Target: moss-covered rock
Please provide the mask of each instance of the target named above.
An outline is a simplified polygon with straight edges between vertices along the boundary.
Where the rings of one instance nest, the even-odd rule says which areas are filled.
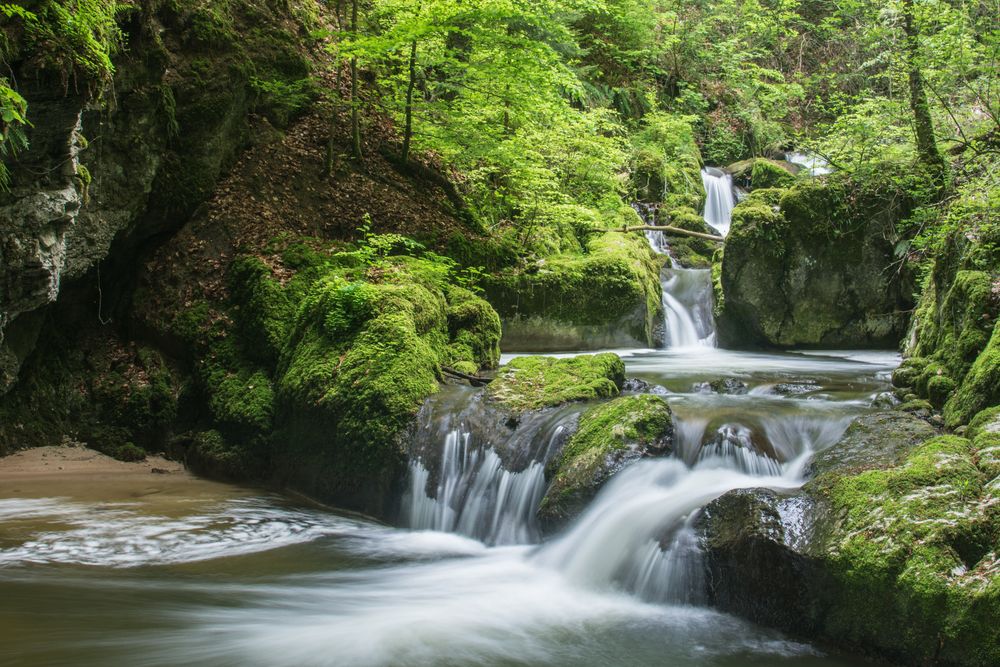
[[[670,253],[679,266],[684,268],[701,269],[711,268],[714,254],[721,247],[719,243],[691,236],[677,235],[666,233]],[[679,228],[706,234],[716,234],[705,222],[701,215],[690,208],[675,208],[668,213],[665,223]]]
[[[667,452],[672,444],[672,419],[668,404],[662,397],[648,394],[620,397],[593,407],[581,416],[578,429],[565,445],[559,457],[548,466],[548,473],[552,480],[539,509],[539,518],[549,529],[553,529],[578,513],[610,477],[634,460],[646,455],[661,455]]]
[[[612,352],[593,355],[583,355],[560,359],[542,356],[517,357],[502,368],[487,390],[487,396],[490,401],[513,413],[535,410],[575,401],[614,397],[618,395],[624,382],[624,362]]]
[[[800,491],[784,497],[768,491],[756,490],[730,493],[708,507],[704,522],[716,602],[724,608],[801,633],[845,644],[908,664],[994,665],[1000,656],[999,629],[990,621],[1000,610],[996,586],[996,550],[1000,533],[1000,514],[988,460],[972,440],[955,436],[935,436],[933,429],[920,421],[895,412],[859,418],[839,443],[816,458],[815,477]],[[977,421],[977,437],[996,416],[987,414]],[[793,584],[786,585],[774,573],[794,573]],[[749,559],[736,572],[736,555]]]
[[[552,256],[524,269],[487,276],[484,284],[487,298],[503,319],[503,348],[524,351],[553,351],[642,345],[651,347],[661,336],[661,304],[658,261],[641,235],[605,232],[588,240],[585,253]]]
[[[720,343],[732,346],[831,347],[893,347],[904,333],[912,289],[909,274],[886,270],[895,260],[893,239],[895,226],[905,209],[886,209],[872,183],[854,183],[847,176],[833,175],[821,181],[799,181],[786,190],[758,189],[736,207],[724,257],[721,280],[725,298],[719,324]]]
[[[950,397],[944,407],[943,413],[948,426],[953,427],[965,423],[983,409],[1000,403],[1000,322],[994,328],[990,341],[985,348],[976,358],[970,369],[963,379],[960,386]]]

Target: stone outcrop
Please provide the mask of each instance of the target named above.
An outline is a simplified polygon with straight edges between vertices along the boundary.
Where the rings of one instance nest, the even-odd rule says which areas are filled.
[[[909,664],[993,665],[1000,657],[996,617],[1000,609],[1000,592],[995,575],[1000,534],[1000,482],[991,452],[998,438],[989,429],[996,414],[984,416],[967,435],[971,437],[939,436],[924,421],[900,412],[883,412],[860,417],[838,443],[818,456],[812,466],[812,478],[800,491],[782,494],[766,489],[733,490],[707,506],[701,519],[709,580],[709,598],[715,606],[766,625]]]
[[[887,210],[881,197],[868,195],[843,175],[835,174],[821,180],[801,181],[787,189],[758,189],[736,207],[721,267],[721,285],[724,297],[719,320],[720,343],[732,347],[894,347],[905,333],[908,312],[912,307],[913,280],[907,271],[899,271],[895,253],[895,223],[906,213],[904,208]]]

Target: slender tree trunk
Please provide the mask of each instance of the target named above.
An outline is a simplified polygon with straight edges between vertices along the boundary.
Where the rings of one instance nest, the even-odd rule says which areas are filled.
[[[405,122],[404,135],[401,158],[404,164],[408,162],[411,144],[412,134],[412,114],[413,110],[412,101],[415,84],[416,72],[417,40],[412,40],[409,59],[409,79],[406,93],[405,112]]]
[[[946,164],[938,148],[920,64],[919,51],[919,31],[915,22],[913,0],[903,0],[906,56],[906,64],[909,86],[910,104],[914,119],[917,147],[920,158],[931,171],[939,186],[943,186],[946,169]]]
[[[330,113],[327,144],[326,149],[323,174],[327,177],[332,176],[336,144],[335,138],[338,125],[338,115],[339,101],[334,101]],[[342,68],[338,61],[334,81],[334,95],[342,100],[341,87],[341,74]],[[335,7],[336,25],[339,32],[343,32],[342,9],[342,0],[337,0]]]
[[[360,127],[358,89],[358,61],[355,55],[350,62],[351,84],[351,119],[352,141],[352,153],[356,160],[362,160]],[[352,0],[351,29],[356,36],[358,29],[358,0]]]

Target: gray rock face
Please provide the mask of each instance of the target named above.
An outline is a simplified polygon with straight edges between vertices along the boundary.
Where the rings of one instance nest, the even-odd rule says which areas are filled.
[[[905,333],[906,313],[912,306],[912,277],[889,269],[895,260],[893,237],[897,213],[887,213],[874,196],[869,198],[855,192],[857,185],[831,175],[826,182],[799,182],[787,189],[756,190],[736,207],[723,261],[721,281],[725,301],[718,321],[720,342],[727,346],[764,347],[894,347]]]
[[[60,79],[32,69],[31,59],[11,63],[30,109],[29,147],[12,167],[12,192],[0,194],[0,396],[15,383],[21,362],[33,348],[39,327],[22,319],[55,300],[69,281],[80,281],[101,262],[105,262],[102,286],[106,293],[128,282],[140,250],[151,240],[181,228],[252,138],[250,113],[254,100],[248,73],[258,61],[282,67],[281,75],[304,77],[309,65],[294,51],[250,52],[244,70],[236,66],[232,49],[224,45],[207,51],[191,35],[191,8],[157,7],[128,36],[129,50],[117,59],[112,93],[97,99],[89,93],[68,93]],[[284,29],[277,14],[272,25],[261,26],[257,40]],[[87,277],[88,285],[97,285],[97,278]]]

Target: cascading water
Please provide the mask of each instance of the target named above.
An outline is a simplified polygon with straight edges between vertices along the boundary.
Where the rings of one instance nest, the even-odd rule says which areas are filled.
[[[662,231],[646,230],[645,235],[655,253],[668,256],[670,265],[661,271],[661,290],[664,315],[664,342],[667,347],[680,348],[700,346],[711,346],[715,345],[714,324],[712,312],[712,296],[711,271],[706,269],[687,269],[680,267],[670,253],[670,246]],[[635,209],[647,225],[656,225],[656,210],[653,206],[636,204]]]
[[[829,174],[833,171],[828,162],[823,158],[817,155],[806,152],[790,152],[785,155],[786,161],[799,166],[803,171],[811,176],[819,176]]]
[[[728,235],[731,223],[732,212],[736,202],[734,192],[732,176],[714,167],[705,167],[701,172],[703,185],[706,192],[706,198],[703,216],[706,222],[722,236]]]
[[[532,543],[539,538],[534,516],[545,490],[545,481],[542,463],[532,462],[524,471],[514,472],[505,469],[502,460],[492,448],[470,447],[471,434],[453,430],[447,435],[435,497],[425,494],[431,473],[418,461],[410,461],[411,486],[404,502],[404,515],[409,528],[459,533],[492,544]]]
[[[627,373],[664,387],[674,416],[674,455],[638,461],[617,473],[565,532],[538,546],[493,546],[443,530],[476,534],[485,542],[532,541],[524,508],[537,498],[538,466],[560,453],[580,406],[524,416],[516,430],[485,418],[477,390],[446,386],[421,413],[414,445],[413,520],[428,530],[403,530],[209,482],[183,493],[185,481],[149,494],[149,479],[121,482],[120,503],[51,497],[75,493],[67,485],[40,488],[29,498],[0,503],[0,626],[24,627],[0,644],[0,663],[35,665],[240,665],[263,667],[510,665],[603,667],[607,664],[697,666],[781,664],[787,667],[860,667],[856,662],[831,656],[767,630],[706,609],[706,568],[698,544],[703,505],[728,491],[748,487],[794,488],[801,483],[807,457],[836,441],[850,420],[884,387],[897,358],[891,355],[753,354],[705,348],[638,352],[626,358]],[[707,379],[739,378],[741,394],[704,391]],[[777,388],[794,380],[811,382],[809,392],[784,393]]]
[[[431,409],[421,416],[421,438],[415,443],[409,466],[409,486],[403,498],[401,520],[410,529],[460,533],[491,545],[537,543],[540,533],[535,516],[546,488],[544,465],[560,448],[567,432],[566,423],[577,414],[571,409],[530,419],[520,424],[516,432],[482,427],[478,403],[469,401],[463,389],[454,388],[435,400],[447,412],[444,421],[437,421]]]

